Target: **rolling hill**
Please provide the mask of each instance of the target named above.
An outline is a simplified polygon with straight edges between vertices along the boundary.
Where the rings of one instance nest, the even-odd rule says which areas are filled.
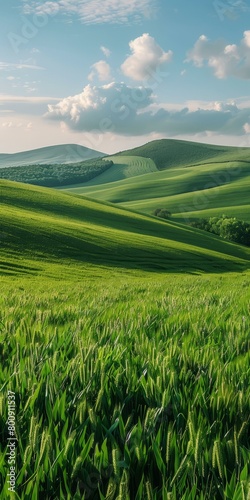
[[[220,146],[180,140],[172,139],[162,139],[160,140],[156,140],[139,147],[119,153],[119,155],[139,156],[152,159],[159,170],[164,170],[169,168],[185,166],[191,164],[203,163],[216,157],[231,154],[237,152],[239,148],[224,146]]]
[[[198,217],[205,217],[223,214],[235,216],[250,222],[250,148],[236,148],[212,146],[174,141],[163,140],[152,143],[112,158],[121,161],[129,154],[137,153],[148,162],[146,155],[151,154],[152,160],[159,170],[132,178],[117,181],[114,176],[112,181],[100,184],[97,177],[88,184],[66,187],[67,191],[81,195],[90,196],[96,199],[116,203],[128,208],[144,213],[152,214],[156,208],[165,208],[172,212],[174,219],[186,222]],[[167,155],[168,144],[170,153]]]
[[[250,249],[231,244],[211,235],[177,223],[163,221],[114,206],[85,198],[70,195],[54,190],[5,181],[1,181],[1,229],[0,268],[2,274],[17,273],[32,274],[51,273],[50,266],[60,265],[59,277],[64,273],[83,273],[91,268],[105,268],[113,271],[118,269],[157,272],[217,272],[242,270],[249,266]]]
[[[62,145],[56,145],[23,152],[11,154],[0,154],[0,168],[15,166],[42,164],[51,164],[74,163],[104,156],[104,153],[99,152],[79,145],[71,144],[64,144]]]
[[[114,182],[120,180],[136,177],[142,175],[153,172],[159,172],[155,164],[151,159],[138,156],[110,156],[104,159],[106,161],[108,160],[113,162],[113,166],[103,173],[102,173],[86,183],[84,184],[88,186],[95,185],[100,185],[105,184],[109,182]]]

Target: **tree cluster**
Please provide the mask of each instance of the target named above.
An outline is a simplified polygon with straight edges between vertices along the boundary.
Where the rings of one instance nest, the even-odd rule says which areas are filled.
[[[157,208],[153,213],[153,215],[164,219],[169,219],[171,216],[172,215],[171,212],[164,208]]]
[[[250,224],[244,221],[238,219],[234,217],[224,215],[220,217],[211,217],[207,219],[201,219],[191,223],[190,226],[203,230],[208,231],[230,241],[244,245],[250,246]]]
[[[42,164],[3,168],[0,169],[0,178],[18,182],[20,182],[49,187],[54,187],[87,182],[108,169],[113,165],[113,161],[103,161],[99,159],[98,160],[94,159],[72,164]]]

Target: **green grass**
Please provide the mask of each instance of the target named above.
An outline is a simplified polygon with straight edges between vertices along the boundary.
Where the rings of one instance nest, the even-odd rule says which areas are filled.
[[[129,156],[110,156],[105,159],[114,162],[114,165],[110,167],[107,171],[99,175],[94,179],[87,182],[86,185],[90,186],[93,185],[98,185],[110,182],[118,181],[124,179],[137,177],[137,176],[153,172],[157,172],[158,170],[154,163],[151,159],[141,157]]]
[[[52,263],[56,265],[67,262],[72,268],[72,272],[81,272],[90,265],[114,269],[156,272],[226,272],[232,270],[241,270],[249,267],[250,249],[224,241],[217,237],[177,223],[163,221],[156,218],[138,214],[118,207],[63,193],[55,190],[4,181],[0,181],[2,209],[1,232],[0,266],[3,273],[12,273],[16,266],[24,267],[23,272],[29,272],[29,267],[39,274]]]
[[[88,181],[82,183],[82,182],[71,185],[65,186],[61,189],[68,191],[72,191],[76,194],[82,194],[82,188],[87,188],[88,190],[90,186],[100,186],[107,183],[110,183],[139,176],[149,173],[154,172],[158,172],[157,168],[152,160],[141,157],[117,156],[108,156],[110,157],[103,158],[103,162],[111,161],[115,164],[110,167],[104,172],[96,176],[92,179]],[[60,189],[59,185],[57,189]]]
[[[250,487],[249,474],[250,453],[249,430],[250,399],[249,380],[249,353],[250,249],[225,242],[214,236],[177,223],[163,221],[109,204],[53,190],[5,181],[1,181],[1,235],[0,258],[1,289],[0,304],[0,489],[3,499],[36,500],[131,500],[248,500]],[[15,456],[16,494],[8,493],[8,391],[15,393],[15,425],[18,442]]]
[[[81,187],[74,189],[68,189],[69,192],[90,196],[96,199],[116,203],[140,212],[151,214],[157,208],[167,208],[177,220],[185,222],[196,217],[206,217],[212,215],[220,215],[224,213],[230,215],[235,215],[235,211],[239,212],[242,219],[250,222],[249,198],[250,180],[250,155],[248,150],[241,154],[241,160],[222,161],[215,162],[214,160],[207,164],[182,167],[173,167],[161,172],[149,173],[135,178],[131,178],[116,182],[112,182],[98,186]]]
[[[59,500],[103,499],[170,500],[244,500],[249,496],[249,402],[249,328],[250,274],[226,275],[183,276],[164,274],[122,278],[117,276],[96,280],[71,278],[67,280],[15,277],[2,279],[0,303],[1,317],[0,419],[1,423],[0,486],[4,498]],[[16,494],[10,496],[7,490],[7,390],[15,392],[17,449],[16,456]]]
[[[164,170],[169,168],[178,167],[200,163],[204,163],[211,160],[216,157],[220,157],[223,159],[228,159],[232,154],[236,154],[238,157],[239,151],[244,155],[248,148],[240,148],[225,146],[219,146],[194,142],[170,139],[163,139],[159,140],[153,141],[139,147],[118,154],[133,156],[141,156],[147,158],[151,158],[155,163],[159,170]]]
[[[107,170],[88,182],[67,186],[63,190],[72,194],[88,196],[94,199],[119,204],[124,207],[143,213],[152,214],[156,208],[167,208],[173,215],[173,220],[186,223],[192,221],[198,217],[220,216],[224,213],[231,216],[235,216],[250,222],[249,196],[250,178],[250,149],[224,146],[219,146],[166,139],[151,142],[143,146],[108,157],[114,161],[114,165]],[[102,153],[90,151],[73,145],[67,145],[58,147],[44,148],[26,153],[18,154],[16,160],[27,159],[32,163],[39,158],[46,158],[52,161],[75,161],[82,154],[98,155]],[[4,155],[1,160],[9,161],[7,157],[13,155]]]

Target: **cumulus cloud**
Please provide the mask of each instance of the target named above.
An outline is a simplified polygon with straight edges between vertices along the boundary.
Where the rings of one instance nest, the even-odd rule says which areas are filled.
[[[209,132],[230,135],[243,135],[249,130],[246,126],[250,121],[250,107],[240,109],[235,103],[223,103],[215,102],[204,108],[193,109],[186,107],[175,110],[155,105],[152,89],[143,87],[130,87],[123,83],[113,83],[101,86],[95,86],[87,85],[80,94],[68,97],[55,104],[49,104],[46,118],[60,121],[65,123],[69,129],[82,132],[89,132],[98,131],[130,136],[133,135],[137,136],[154,133],[160,133],[170,136],[175,136],[187,134],[196,134]]]
[[[244,130],[246,134],[250,134],[250,123],[245,123],[243,129],[244,127]]]
[[[151,79],[160,66],[170,61],[173,55],[172,51],[165,52],[148,33],[144,33],[143,35],[133,40],[129,43],[130,49],[132,53],[124,62],[121,66],[122,73],[128,77],[136,81],[148,80]]]
[[[45,117],[56,120],[63,121],[73,130],[86,131],[99,130],[104,127],[108,130],[116,131],[119,134],[126,134],[136,129],[136,125],[141,121],[140,112],[152,102],[152,90],[141,87],[131,87],[127,86],[123,83],[112,83],[98,87],[98,86],[87,85],[80,94],[68,97],[53,105],[49,105]]]
[[[106,61],[102,60],[100,60],[91,66],[92,72],[88,75],[88,79],[91,81],[97,76],[99,80],[99,81],[103,82],[106,81],[110,81],[112,78],[111,73],[111,69],[109,65]]]
[[[52,1],[32,0],[29,2],[24,1],[23,9],[25,14],[30,14],[34,13],[39,14],[55,15],[61,13],[71,15],[77,15],[82,23],[87,24],[98,24],[102,23],[121,24],[129,23],[131,22],[140,23],[143,18],[150,18],[154,10],[155,2],[157,0],[62,0]]]
[[[239,44],[240,45],[232,44],[228,44],[222,40],[211,41],[204,35],[200,36],[192,49],[188,52],[187,62],[192,62],[195,66],[200,67],[207,65],[212,68],[216,77],[220,79],[226,78],[231,76],[242,79],[250,79],[250,30],[243,33],[243,38]]]

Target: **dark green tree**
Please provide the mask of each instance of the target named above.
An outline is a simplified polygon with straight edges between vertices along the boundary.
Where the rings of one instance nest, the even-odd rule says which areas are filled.
[[[172,215],[171,212],[164,208],[157,208],[153,213],[153,215],[164,219],[169,219],[171,216]]]
[[[235,242],[243,245],[250,246],[250,224],[246,222],[233,217],[223,215],[220,217],[211,217],[208,219],[202,219],[192,222],[190,225],[199,229],[205,230],[217,235],[229,241]]]

